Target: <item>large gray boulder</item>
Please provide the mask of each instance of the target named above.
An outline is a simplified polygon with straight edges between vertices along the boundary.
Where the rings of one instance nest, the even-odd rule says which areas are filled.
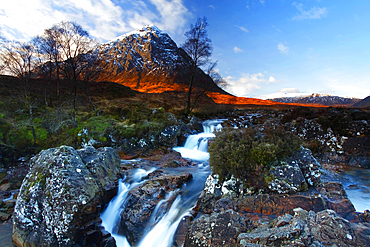
[[[18,246],[65,246],[86,245],[93,235],[96,241],[100,241],[103,234],[97,229],[94,222],[98,221],[101,204],[107,192],[116,188],[120,164],[120,159],[117,153],[111,148],[101,148],[97,150],[92,147],[77,150],[67,146],[44,150],[30,160],[30,170],[22,184],[15,208],[13,220],[13,241]]]

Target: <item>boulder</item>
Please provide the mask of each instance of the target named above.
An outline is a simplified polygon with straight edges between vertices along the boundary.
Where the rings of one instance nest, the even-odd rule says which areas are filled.
[[[30,170],[23,182],[18,196],[13,218],[13,241],[18,246],[66,246],[85,245],[88,238],[92,236],[100,241],[102,234],[98,226],[100,221],[99,215],[102,202],[111,200],[103,198],[107,191],[114,190],[117,184],[120,165],[120,159],[117,153],[111,148],[98,148],[88,147],[78,150],[65,146],[42,151],[30,160]]]
[[[300,168],[298,164],[294,161],[283,164],[278,166],[274,166],[269,170],[269,175],[273,177],[273,180],[269,183],[268,187],[272,192],[281,193],[279,194],[286,193],[295,193],[299,191],[303,191],[307,190],[307,184]]]
[[[210,215],[203,215],[194,221],[191,227],[185,240],[184,247],[214,246],[212,247],[220,246],[231,247],[235,246],[238,235],[243,232],[247,231],[247,219],[241,216],[236,212],[230,209],[219,213],[213,213]]]

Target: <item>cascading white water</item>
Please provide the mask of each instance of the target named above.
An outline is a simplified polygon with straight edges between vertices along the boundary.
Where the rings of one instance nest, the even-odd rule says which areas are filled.
[[[161,212],[161,204],[167,203],[172,196],[170,193],[161,201],[158,204],[154,210],[148,225],[145,231],[146,233],[139,243],[138,247],[171,247],[176,230],[182,218],[190,214],[190,210],[195,206],[197,199],[204,187],[205,182],[210,172],[207,161],[209,157],[208,148],[208,140],[214,137],[213,131],[218,130],[222,128],[221,124],[224,120],[208,120],[203,123],[204,132],[196,135],[189,136],[184,147],[178,147],[173,150],[180,152],[183,157],[192,159],[203,163],[200,164],[196,167],[181,168],[181,172],[190,172],[194,175],[192,181],[181,188],[181,192],[173,202],[168,212]],[[141,179],[156,169],[153,168],[147,171],[143,169],[139,169],[133,170],[132,174],[125,181],[120,179],[118,192],[116,197],[112,199],[105,211],[101,214],[102,224],[106,230],[110,232],[115,239],[118,247],[130,247],[126,237],[116,234],[118,230],[116,224],[120,219],[121,212],[124,208],[125,201],[130,190],[144,183]],[[176,174],[176,168],[167,168],[162,171],[172,174]]]
[[[174,150],[181,153],[182,157],[202,162],[206,162],[209,158],[208,147],[208,140],[215,137],[214,131],[219,131],[222,127],[221,123],[225,120],[222,119],[218,120],[208,120],[203,122],[203,132],[198,134],[189,136],[186,141],[184,147],[178,147],[174,148]]]

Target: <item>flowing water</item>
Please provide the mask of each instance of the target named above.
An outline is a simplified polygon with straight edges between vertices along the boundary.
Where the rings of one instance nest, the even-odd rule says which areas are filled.
[[[129,175],[124,179],[120,180],[117,195],[108,205],[105,211],[101,214],[102,226],[111,233],[119,247],[130,247],[126,237],[118,234],[117,224],[120,220],[121,213],[124,209],[125,201],[129,193],[132,189],[145,183],[144,177],[156,169],[162,170],[164,174],[175,175],[187,172],[193,174],[193,179],[182,187],[179,195],[172,204],[168,212],[163,212],[161,205],[167,202],[167,198],[172,197],[169,195],[158,203],[152,214],[149,225],[150,226],[154,224],[154,227],[145,229],[146,234],[137,246],[142,247],[168,247],[172,246],[173,241],[173,237],[182,218],[190,214],[190,210],[194,207],[199,196],[204,187],[205,182],[210,172],[208,161],[209,156],[208,149],[208,140],[214,137],[213,131],[221,129],[223,120],[208,120],[203,123],[204,132],[194,135],[189,136],[184,146],[173,149],[181,153],[182,157],[191,159],[200,162],[196,167],[164,168],[132,169]]]
[[[341,181],[344,187],[349,198],[355,207],[356,211],[360,212],[364,212],[364,210],[370,210],[370,170],[361,168],[352,168],[349,170],[343,171],[339,173],[340,178],[341,176]]]

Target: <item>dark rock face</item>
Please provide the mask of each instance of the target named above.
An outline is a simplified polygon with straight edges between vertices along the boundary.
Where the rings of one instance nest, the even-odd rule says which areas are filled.
[[[151,228],[155,222],[149,222],[155,210],[159,210],[155,213],[159,216],[168,211],[174,201],[179,193],[178,189],[182,187],[182,185],[192,179],[192,175],[189,173],[174,176],[162,175],[153,171],[154,175],[148,174],[150,180],[130,191],[127,201],[121,214],[121,219],[119,231],[125,235],[130,244],[136,245],[146,232],[146,230]],[[160,202],[166,197],[166,200],[161,203]],[[159,208],[155,208],[158,204]]]
[[[187,247],[210,246],[223,246],[230,247],[235,246],[237,237],[241,232],[245,232],[247,229],[247,219],[241,216],[236,212],[232,210],[228,210],[218,213],[213,213],[210,215],[204,215],[199,218],[195,220],[188,233],[188,237],[185,242],[184,246]]]
[[[13,241],[18,246],[73,246],[77,244],[83,246],[93,239],[98,242],[104,241],[102,232],[96,227],[99,216],[101,204],[104,200],[105,192],[116,188],[120,164],[120,159],[117,153],[111,148],[101,148],[97,150],[91,147],[77,150],[67,146],[63,146],[42,151],[30,161],[30,170],[22,184],[15,208],[13,219]]]

